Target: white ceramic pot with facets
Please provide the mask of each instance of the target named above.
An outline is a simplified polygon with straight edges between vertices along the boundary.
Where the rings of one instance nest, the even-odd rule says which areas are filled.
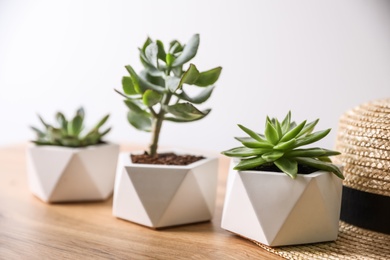
[[[330,172],[319,171],[304,175],[299,173],[296,179],[292,179],[284,173],[259,171],[237,171],[233,169],[237,162],[233,159],[230,166],[221,226],[227,230],[242,236],[269,246],[276,246],[311,243],[336,240],[338,235],[342,190],[342,180]]]
[[[119,146],[115,144],[100,144],[91,146],[79,148],[75,148],[55,146],[44,146],[32,145],[27,148],[27,170],[30,189],[32,193],[45,202],[65,202],[105,200],[112,194],[114,185],[116,167],[119,150]]]
[[[113,206],[113,215],[119,218],[152,228],[159,228],[208,221],[212,219],[214,213],[216,197],[218,170],[218,162],[217,158],[206,158],[185,166],[141,164],[136,164],[132,162],[129,153],[121,153],[119,158],[115,183]]]

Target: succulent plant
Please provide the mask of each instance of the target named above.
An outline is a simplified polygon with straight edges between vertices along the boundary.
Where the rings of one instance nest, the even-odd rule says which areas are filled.
[[[110,127],[102,132],[99,131],[100,127],[107,121],[109,115],[104,116],[91,130],[84,135],[82,133],[84,129],[84,125],[83,125],[85,113],[83,108],[79,108],[76,113],[72,120],[67,120],[62,112],[57,112],[56,116],[55,116],[58,126],[53,126],[47,123],[43,120],[41,116],[37,115],[45,128],[43,131],[35,127],[31,127],[37,135],[37,139],[32,142],[38,145],[50,145],[72,147],[83,147],[96,144],[103,143],[102,138],[105,135],[112,129]]]
[[[214,89],[213,85],[219,78],[222,67],[217,67],[207,71],[200,72],[194,64],[190,64],[187,68],[182,67],[193,58],[197,53],[200,39],[198,34],[194,34],[185,46],[176,40],[171,41],[168,48],[165,48],[163,43],[159,40],[154,41],[149,38],[145,41],[143,47],[139,49],[141,62],[144,68],[138,75],[130,65],[124,66],[130,75],[122,78],[123,93],[115,90],[125,98],[125,103],[129,109],[127,116],[129,123],[138,130],[152,132],[152,139],[149,149],[149,155],[154,156],[157,154],[158,142],[163,121],[182,122],[192,122],[203,118],[209,114],[210,109],[199,110],[194,104],[200,104],[208,100]],[[189,85],[201,88],[195,96],[189,94],[187,87]]]
[[[275,117],[271,120],[267,115],[264,135],[258,133],[241,125],[237,125],[250,137],[237,137],[236,139],[241,142],[243,146],[234,148],[221,153],[227,156],[241,158],[240,162],[235,166],[234,170],[250,170],[262,166],[267,166],[274,165],[283,172],[292,178],[296,178],[298,171],[298,165],[303,165],[315,169],[328,171],[333,173],[340,178],[344,179],[343,175],[338,167],[331,163],[329,156],[339,155],[339,152],[316,147],[317,148],[304,148],[298,149],[299,147],[311,144],[323,138],[329,133],[331,129],[311,133],[320,119],[318,119],[310,123],[303,122],[297,125],[296,123],[291,121],[291,112],[289,112],[282,122],[278,121]]]

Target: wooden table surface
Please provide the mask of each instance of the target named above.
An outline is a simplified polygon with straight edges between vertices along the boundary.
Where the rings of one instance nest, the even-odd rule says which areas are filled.
[[[220,228],[222,210],[228,165],[228,159],[221,157],[219,161],[220,165],[219,180],[216,211],[213,220],[209,222],[169,228],[158,231],[116,218],[112,214],[112,198],[102,202],[54,204],[46,204],[31,194],[28,190],[26,168],[25,145],[17,145],[0,148],[0,259],[282,259],[262,249],[250,241],[242,238]],[[130,147],[122,147],[122,151],[131,151]]]

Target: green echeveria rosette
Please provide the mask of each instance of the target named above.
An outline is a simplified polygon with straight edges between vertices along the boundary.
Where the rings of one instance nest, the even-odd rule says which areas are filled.
[[[59,112],[58,111],[55,117],[58,126],[54,126],[47,123],[43,120],[41,116],[38,116],[40,120],[44,126],[44,130],[41,130],[35,127],[31,127],[37,135],[37,140],[31,141],[37,145],[48,145],[70,147],[84,147],[97,144],[104,143],[102,137],[106,135],[111,129],[111,127],[101,132],[100,129],[110,116],[108,115],[104,116],[90,131],[83,135],[82,133],[85,127],[83,126],[85,114],[83,107],[77,110],[77,111],[75,116],[71,120],[67,120],[63,113]]]
[[[313,131],[319,119],[309,123],[303,122],[297,125],[296,123],[291,121],[291,113],[290,111],[281,123],[275,118],[271,120],[268,116],[266,120],[264,136],[255,132],[241,125],[237,125],[250,137],[237,137],[236,139],[241,142],[243,146],[238,147],[222,152],[225,156],[241,158],[240,162],[233,168],[236,170],[250,170],[263,165],[274,165],[293,179],[296,178],[298,171],[298,165],[302,165],[317,169],[331,172],[343,180],[345,178],[339,168],[331,162],[329,156],[339,155],[340,153],[336,151],[315,147],[316,148],[299,148],[301,147],[319,141],[329,133],[331,129],[315,132]]]

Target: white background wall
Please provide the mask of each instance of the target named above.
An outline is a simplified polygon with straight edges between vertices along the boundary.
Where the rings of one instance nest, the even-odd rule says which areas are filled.
[[[225,0],[105,1],[49,1],[0,0],[0,146],[31,140],[34,136],[28,125],[39,125],[36,112],[51,121],[58,109],[69,115],[82,104],[86,109],[88,125],[94,124],[104,113],[111,113],[110,124],[114,127],[107,139],[119,142],[132,142],[146,145],[150,140],[149,134],[134,130],[126,121],[126,109],[120,96],[113,92],[113,88],[121,89],[121,77],[127,74],[123,65],[130,64],[140,70],[137,47],[141,46],[147,36],[167,42],[174,38],[185,42],[195,33],[201,33],[200,48],[194,62],[202,71],[221,64],[223,72],[212,97],[205,106],[213,109],[210,115],[202,121],[186,124],[165,123],[160,144],[218,151],[236,146],[233,136],[241,135],[237,123],[262,131],[266,115],[283,117],[289,109],[297,121],[321,119],[317,129],[333,128],[332,132],[320,145],[331,148],[334,144],[339,116],[347,110],[361,103],[374,99],[390,97],[390,2],[386,0],[321,0],[269,1],[251,0],[229,1]]]

